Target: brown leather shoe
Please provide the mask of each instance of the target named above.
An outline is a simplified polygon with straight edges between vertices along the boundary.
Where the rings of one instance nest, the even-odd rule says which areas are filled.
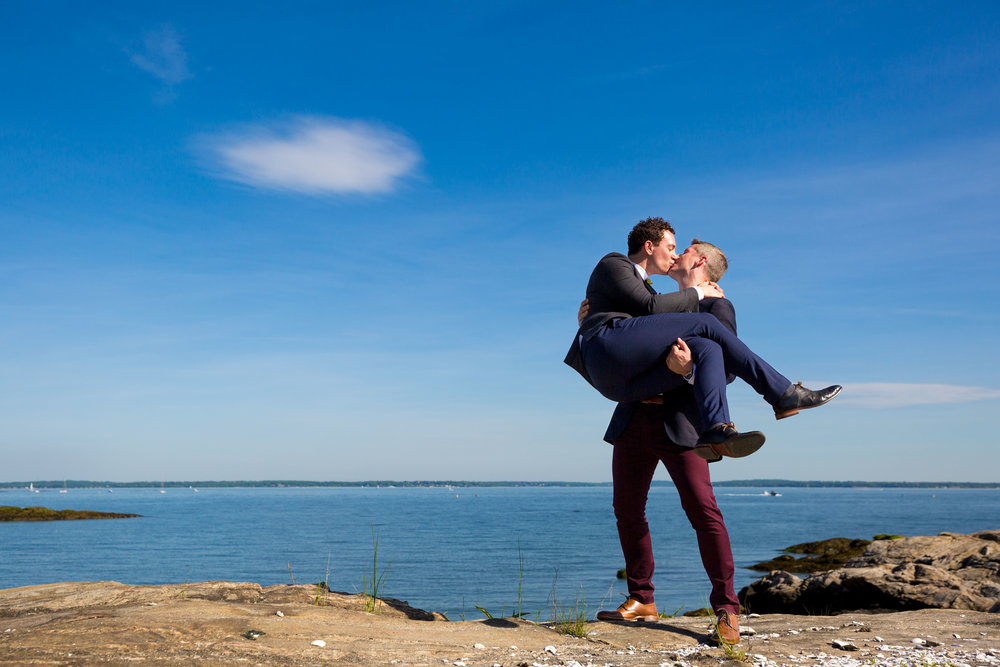
[[[734,645],[740,642],[739,620],[737,615],[720,609],[717,614],[716,626],[711,638],[716,643],[725,643]]]
[[[635,621],[639,620],[648,621],[654,621],[658,619],[657,611],[654,603],[643,604],[629,597],[616,611],[599,611],[597,615],[597,620],[612,621]]]

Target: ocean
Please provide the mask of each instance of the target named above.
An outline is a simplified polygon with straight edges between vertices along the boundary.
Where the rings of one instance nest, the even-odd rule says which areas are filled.
[[[158,584],[213,580],[248,581],[264,585],[326,581],[333,591],[360,592],[365,570],[371,571],[373,532],[378,541],[378,570],[385,574],[383,594],[424,609],[443,612],[452,620],[484,618],[478,606],[494,616],[510,615],[519,608],[533,619],[550,620],[554,607],[586,606],[588,616],[621,603],[627,587],[615,574],[623,566],[612,509],[611,487],[285,488],[126,489],[70,489],[67,493],[0,490],[0,504],[136,513],[143,518],[114,520],[0,523],[0,589],[64,581],[112,580],[130,584]],[[736,590],[762,575],[745,567],[773,557],[792,544],[838,536],[870,539],[874,534],[933,535],[943,531],[965,533],[1000,527],[1000,489],[773,488],[779,496],[765,495],[760,488],[716,488],[716,494],[730,531],[737,568]],[[705,607],[710,587],[700,562],[695,539],[672,486],[651,488],[647,510],[657,564],[655,579],[657,608],[670,613]]]

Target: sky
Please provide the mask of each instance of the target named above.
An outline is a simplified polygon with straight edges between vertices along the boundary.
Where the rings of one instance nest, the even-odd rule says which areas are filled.
[[[777,423],[769,406],[738,381],[729,391],[736,428],[765,431],[768,443],[753,457],[712,464],[713,478],[1000,482],[1000,280],[1000,5],[993,2],[573,3],[67,2],[5,0],[0,15],[0,480],[610,480],[611,447],[601,440],[614,406],[563,364],[591,269],[607,251],[624,251],[628,229],[647,215],[669,218],[683,247],[695,235],[723,247],[731,266],[721,285],[735,305],[741,338],[788,377],[813,385],[844,384],[844,393],[828,406]],[[660,292],[677,288],[669,278],[656,278]]]

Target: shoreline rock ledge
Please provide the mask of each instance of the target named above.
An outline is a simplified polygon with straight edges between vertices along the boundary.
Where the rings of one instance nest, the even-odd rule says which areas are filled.
[[[802,577],[778,569],[742,588],[739,594],[740,600],[749,611],[760,613],[835,614],[851,611],[881,612],[926,609],[954,609],[1000,613],[1000,529],[981,531],[967,535],[945,532],[936,535],[873,541],[862,554],[847,561],[843,567]]]

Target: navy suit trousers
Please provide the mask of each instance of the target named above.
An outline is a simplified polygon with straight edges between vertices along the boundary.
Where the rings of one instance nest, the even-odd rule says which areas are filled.
[[[726,398],[726,376],[728,372],[744,380],[768,402],[773,404],[792,383],[755,354],[712,315],[705,313],[668,313],[612,320],[582,345],[584,364],[594,386],[606,397],[617,402],[631,402],[651,397],[678,387],[685,380],[665,367],[665,359],[671,347],[679,337],[689,345],[696,368],[694,390],[703,428],[731,421]]]

